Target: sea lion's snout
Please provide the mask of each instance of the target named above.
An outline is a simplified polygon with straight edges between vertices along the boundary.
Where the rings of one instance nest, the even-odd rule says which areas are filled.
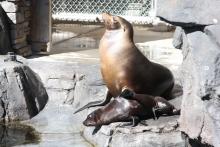
[[[88,121],[87,119],[83,121],[83,125],[88,126],[94,126],[92,122],[91,124],[90,121]]]
[[[108,13],[102,13],[102,19],[107,30],[115,30],[120,28],[120,24],[119,23],[116,19],[117,16],[114,16]]]
[[[111,15],[108,13],[102,13],[102,17],[103,21],[106,20],[112,19],[112,15]]]
[[[100,113],[100,109],[98,109],[94,111],[87,116],[86,120],[83,121],[83,124],[86,126],[95,126],[99,125],[101,121],[100,120],[100,115],[102,115],[102,113]]]

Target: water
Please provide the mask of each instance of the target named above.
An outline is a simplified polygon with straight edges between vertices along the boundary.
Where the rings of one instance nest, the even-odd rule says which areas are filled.
[[[9,125],[0,124],[0,146],[3,147],[9,147],[17,145],[28,144],[30,143],[35,144],[39,143],[40,139],[39,135],[32,127],[19,124],[7,124]]]

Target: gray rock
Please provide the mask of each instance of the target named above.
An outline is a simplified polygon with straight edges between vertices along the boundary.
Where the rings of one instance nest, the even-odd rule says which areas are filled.
[[[38,114],[44,107],[46,105],[48,98],[48,96],[44,87],[40,79],[29,67],[17,62],[9,61],[5,62],[0,62],[0,98],[1,104],[0,108],[1,112],[0,111],[1,116],[1,120],[3,120],[7,122],[21,120],[26,120],[31,118]]]
[[[179,117],[164,118],[160,117],[157,121],[153,120],[149,120],[146,122],[150,121],[147,126],[139,125],[135,127],[119,127],[120,123],[112,123],[111,125],[107,126],[102,126],[102,127],[96,134],[92,134],[93,130],[94,132],[94,127],[88,127],[84,130],[83,135],[87,140],[96,146],[101,147],[109,147],[107,146],[116,147],[137,147],[135,146],[142,147],[159,147],[163,146],[170,147],[176,146],[181,147],[185,147],[185,140],[182,139],[180,130],[179,132],[178,129],[178,125],[176,119]]]
[[[170,23],[177,26],[182,26],[187,27],[197,25],[204,25],[219,24],[220,22],[220,14],[219,16],[220,11],[219,9],[220,5],[220,1],[218,0],[202,0],[204,1],[198,0],[193,0],[195,1],[187,0],[158,0],[157,3],[157,16]]]
[[[220,72],[219,68],[220,64],[220,37],[219,12],[220,1],[216,0],[195,1],[183,0],[185,1],[172,0],[168,1],[158,0],[158,8],[157,15],[162,19],[174,25],[182,27],[177,27],[174,36],[173,44],[175,48],[182,49],[183,54],[182,73],[183,98],[181,107],[180,126],[180,130],[185,133],[191,139],[190,143],[193,147],[196,143],[200,146],[203,144],[209,144],[215,146],[220,146],[220,142],[218,137],[220,134],[220,117],[218,113],[220,106],[219,92],[220,78]]]
[[[220,48],[220,25],[212,25],[205,27],[204,32],[209,36],[212,41],[214,41],[214,43],[216,43]]]
[[[55,62],[39,61],[33,61],[29,60],[28,64],[41,78],[48,92],[49,100],[44,110],[40,114],[33,118],[29,121],[24,121],[29,125],[33,126],[36,130],[42,133],[50,133],[54,134],[61,133],[69,133],[71,134],[76,132],[78,133],[82,131],[83,127],[82,121],[84,120],[87,115],[88,111],[86,110],[76,114],[72,114],[76,109],[84,105],[90,101],[103,98],[103,91],[104,87],[103,84],[100,84],[100,77],[99,70],[98,66],[90,65],[89,66],[76,63]]]
[[[9,25],[7,18],[7,14],[6,14],[0,4],[0,54],[5,54],[10,51],[12,51],[11,44],[10,45],[9,29],[8,25]]]
[[[172,42],[174,47],[178,49],[181,49],[183,44],[183,40],[184,30],[180,27],[176,27],[173,38],[173,42]]]
[[[217,137],[215,136],[219,136],[219,120],[219,116],[217,112],[220,107],[219,98],[218,96],[220,91],[218,91],[220,83],[219,64],[220,66],[220,51],[218,43],[219,33],[219,26],[217,25],[215,26],[207,26],[204,33],[200,31],[190,31],[185,29],[186,34],[185,35],[187,39],[183,41],[184,46],[182,46],[184,58],[182,66],[183,92],[183,97],[181,110],[180,123],[180,130],[184,132],[192,139],[202,138],[200,142],[210,144],[216,146],[220,146]]]
[[[185,147],[185,142],[182,140],[180,132],[173,132],[171,133],[162,133],[158,134],[154,133],[148,133],[130,134],[116,134],[112,139],[112,146],[115,147],[119,147],[117,146],[124,147],[160,147],[164,146],[165,147],[175,147],[173,146],[180,147]]]
[[[17,13],[7,13],[7,15],[10,21],[10,23],[16,24],[24,22],[25,20],[24,14],[20,12],[15,12]]]

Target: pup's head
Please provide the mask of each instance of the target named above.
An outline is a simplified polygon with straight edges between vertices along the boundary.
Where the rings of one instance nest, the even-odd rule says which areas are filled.
[[[100,119],[100,115],[102,115],[101,109],[98,109],[94,111],[88,115],[85,121],[83,121],[83,124],[86,126],[97,126],[102,125],[102,121]]]

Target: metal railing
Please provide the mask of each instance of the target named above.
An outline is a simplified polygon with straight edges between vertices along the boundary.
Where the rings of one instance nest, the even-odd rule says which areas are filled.
[[[148,24],[152,22],[152,20],[155,16],[155,0],[52,0],[52,17],[54,20],[73,21],[79,21],[94,22],[97,16],[101,14],[103,12],[108,12],[115,15],[119,15],[124,17],[130,21],[137,24]]]

